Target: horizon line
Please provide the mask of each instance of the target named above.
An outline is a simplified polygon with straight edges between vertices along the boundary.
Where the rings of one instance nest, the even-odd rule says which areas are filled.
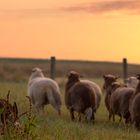
[[[117,61],[103,60],[93,60],[79,59],[65,59],[59,58],[57,59],[57,57],[53,56],[49,57],[51,58],[38,58],[26,57],[1,57],[0,55],[0,60],[3,59],[7,60],[5,59],[9,60],[8,59],[14,60],[18,59],[16,60],[34,60],[34,61],[38,60],[42,61],[49,60],[52,58],[51,57],[55,57],[56,59],[56,60],[61,61],[66,61],[81,62],[87,62],[92,63],[93,62],[108,63],[118,63],[118,64],[123,62],[124,57],[123,59],[122,57],[122,61]],[[131,65],[140,65],[140,63],[128,63],[128,59],[126,58],[127,59],[127,63]]]

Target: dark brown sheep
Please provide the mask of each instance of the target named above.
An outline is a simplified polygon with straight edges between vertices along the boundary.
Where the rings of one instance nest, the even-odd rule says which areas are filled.
[[[107,75],[103,75],[104,81],[103,89],[105,90],[105,105],[109,113],[109,121],[111,116],[110,115],[110,104],[111,90],[111,86],[113,82],[117,82],[116,81],[119,77],[114,76],[114,75],[109,74]]]
[[[133,95],[132,100],[130,104],[130,111],[131,115],[132,123],[134,123],[136,128],[139,130],[140,130],[140,74],[138,74],[137,78],[139,81],[137,86],[136,89],[134,96]]]
[[[66,85],[65,98],[65,103],[70,112],[71,118],[73,120],[75,119],[74,112],[75,111],[79,113],[80,115],[81,113],[84,114],[86,116],[87,120],[94,120],[94,114],[96,110],[95,96],[95,92],[93,88],[90,85],[90,84],[84,82],[80,82],[79,77],[80,79],[80,75],[77,72],[71,71],[69,75],[68,76],[68,80]],[[81,114],[79,117],[79,121],[81,118]]]

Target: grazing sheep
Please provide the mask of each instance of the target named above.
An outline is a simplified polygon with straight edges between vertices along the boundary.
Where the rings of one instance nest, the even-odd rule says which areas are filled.
[[[107,75],[103,75],[104,81],[103,89],[105,90],[105,105],[109,113],[109,121],[110,119],[110,104],[111,90],[111,86],[113,82],[117,82],[116,81],[119,77],[114,76],[114,75],[109,74]]]
[[[137,88],[136,86],[136,90],[133,97],[132,96],[132,100],[130,104],[130,111],[131,115],[132,123],[134,123],[136,128],[139,130],[140,130],[140,74],[138,74],[137,78],[139,82],[138,83]]]
[[[138,79],[136,77],[132,76],[126,79],[126,85],[129,87],[136,88],[138,83]]]
[[[29,80],[28,85],[28,94],[31,99],[32,102],[35,106],[38,112],[43,111],[44,107],[46,104],[50,104],[57,110],[59,114],[61,113],[60,111],[61,103],[60,92],[58,84],[53,80],[49,78],[44,77],[44,75],[41,69],[37,68],[34,68],[32,71],[32,73]]]
[[[75,119],[74,115],[74,111],[78,112],[79,114],[79,122],[81,119],[81,113],[86,115],[87,120],[94,120],[94,114],[96,110],[97,104],[96,106],[97,100],[96,102],[97,98],[95,94],[95,91],[91,85],[91,84],[88,83],[84,81],[85,82],[81,82],[79,78],[81,78],[80,77],[79,73],[73,71],[72,70],[68,76],[68,80],[66,84],[65,95],[65,102],[66,106],[69,110],[70,111],[71,119],[73,120]]]
[[[122,117],[125,119],[125,123],[128,123],[130,120],[129,104],[131,98],[134,92],[134,88],[126,87],[123,85],[122,86],[119,82],[116,82],[112,83],[111,95],[110,100],[110,119],[112,115],[113,117],[113,121],[115,121],[115,114],[120,116],[120,122]]]

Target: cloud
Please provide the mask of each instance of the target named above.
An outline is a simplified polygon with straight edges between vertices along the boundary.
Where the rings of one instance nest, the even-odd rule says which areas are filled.
[[[62,17],[67,13],[65,12],[72,13],[77,13],[82,12],[96,14],[102,14],[111,12],[115,11],[120,12],[122,11],[131,14],[140,14],[140,0],[108,0],[104,1],[100,0],[99,2],[86,3],[68,6],[61,7],[47,8],[40,8],[22,9],[0,9],[0,20],[4,18],[9,19],[16,19],[33,18],[40,18],[57,17]]]
[[[51,16],[51,17],[53,16],[57,16],[61,14],[55,9],[39,8],[35,8],[37,9],[1,9],[0,12],[0,17],[6,18],[10,19],[9,18],[13,19],[17,19],[30,18],[41,18],[39,17],[43,18]]]
[[[60,9],[66,12],[83,12],[97,14],[106,13],[116,11],[121,12],[119,11],[123,11],[131,14],[132,13],[136,14],[140,14],[140,0],[115,0],[111,1],[104,1],[89,3],[81,4],[72,6],[64,7],[63,7]]]

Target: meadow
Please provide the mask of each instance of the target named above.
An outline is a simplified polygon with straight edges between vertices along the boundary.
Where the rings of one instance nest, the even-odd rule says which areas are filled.
[[[122,71],[121,67],[121,63],[99,62],[78,62],[73,61],[69,62],[63,61],[59,61],[57,64],[56,80],[60,86],[63,105],[62,103],[62,113],[60,117],[55,110],[49,105],[45,107],[45,112],[47,112],[46,116],[37,116],[33,107],[33,114],[36,115],[36,122],[35,121],[36,126],[34,130],[34,134],[37,135],[36,139],[41,140],[127,140],[140,140],[140,133],[131,125],[125,125],[123,121],[119,123],[119,120],[116,116],[116,122],[108,121],[108,113],[105,107],[104,102],[104,93],[102,96],[102,101],[98,111],[97,110],[95,121],[94,123],[88,123],[83,119],[81,123],[77,121],[71,122],[69,113],[64,104],[64,89],[66,81],[66,75],[69,70],[75,70],[83,74],[85,79],[89,79],[99,84],[102,88],[103,82],[102,74],[110,73],[122,76],[121,71]],[[30,74],[33,67],[38,67],[42,68],[46,70],[45,74],[48,75],[49,71],[49,61],[38,61],[32,60],[28,61],[14,60],[0,60],[0,98],[5,98],[9,89],[11,91],[10,96],[10,102],[16,101],[18,105],[19,113],[26,111],[29,107],[28,101],[25,96],[27,95],[27,85]],[[129,65],[129,75],[133,75],[139,72],[140,66],[138,65]],[[1,135],[0,139],[4,139]]]

